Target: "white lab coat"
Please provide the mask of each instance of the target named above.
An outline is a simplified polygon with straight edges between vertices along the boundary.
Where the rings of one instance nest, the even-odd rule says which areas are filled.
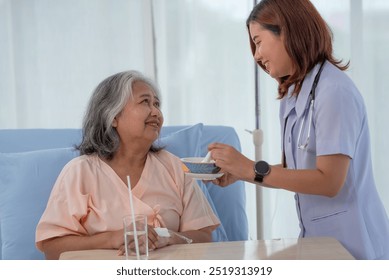
[[[292,88],[288,89],[290,93],[281,100],[280,109],[280,118],[285,150],[286,162],[289,169],[316,169],[316,156],[336,154],[343,154],[349,156],[351,160],[345,184],[337,195],[332,198],[316,195],[309,195],[296,193],[295,197],[301,232],[299,237],[325,236],[334,237],[343,244],[356,259],[389,259],[389,221],[382,203],[377,192],[374,180],[370,152],[370,143],[367,116],[363,99],[355,85],[346,74],[327,61],[324,66],[316,91],[316,96],[313,113],[313,118],[309,142],[307,149],[303,150],[297,148],[297,140],[302,119],[305,118],[305,125],[301,135],[300,143],[307,140],[309,97],[314,78],[321,64],[316,65],[311,72],[307,74],[298,97],[291,97]]]

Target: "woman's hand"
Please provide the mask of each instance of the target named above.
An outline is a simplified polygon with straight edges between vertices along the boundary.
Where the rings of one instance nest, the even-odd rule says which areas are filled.
[[[158,248],[158,234],[157,234],[152,226],[148,225],[148,230],[147,228],[148,234],[148,250],[150,251],[155,249]],[[142,235],[138,240],[138,242],[139,248],[141,252],[145,250],[145,247],[146,243]],[[124,255],[125,253],[125,247],[123,234],[123,230],[121,230],[122,237],[123,241],[121,245],[118,250],[118,255]],[[128,245],[131,249],[135,248],[135,241],[133,237],[130,241],[129,239],[129,245]]]
[[[233,183],[239,179],[233,176],[233,175],[222,169],[221,168],[220,173],[224,173],[224,175],[220,177],[213,180],[212,181],[213,184],[223,187],[231,185]]]
[[[86,250],[97,249],[117,249],[123,247],[124,242],[124,238],[123,229],[114,231],[98,233],[94,235],[88,236],[83,236],[69,235],[47,239],[42,241],[42,251],[45,253],[46,259],[58,259],[61,253],[68,251]]]
[[[124,238],[123,229],[120,230],[109,232],[106,233],[109,234],[109,239],[111,244],[110,247],[115,249],[118,248],[122,247],[124,244]]]
[[[208,148],[211,152],[211,156],[215,161],[215,165],[221,168],[221,172],[225,173],[223,176],[217,179],[213,180],[213,184],[214,183],[221,186],[226,186],[233,183],[237,180],[244,180],[248,181],[253,180],[254,176],[254,162],[249,159],[243,155],[233,147],[229,145],[220,143],[213,143],[208,146]]]

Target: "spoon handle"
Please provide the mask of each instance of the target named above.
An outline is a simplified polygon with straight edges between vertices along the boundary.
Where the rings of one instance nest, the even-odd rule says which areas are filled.
[[[201,162],[203,163],[207,163],[210,162],[211,154],[211,152],[209,151]]]

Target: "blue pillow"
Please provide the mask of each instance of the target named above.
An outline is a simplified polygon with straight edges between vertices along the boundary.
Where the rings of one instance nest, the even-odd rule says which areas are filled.
[[[160,147],[164,147],[168,151],[180,158],[187,157],[195,157],[200,156],[200,146],[203,128],[203,123],[199,123],[182,129],[175,132],[164,135],[163,132],[164,129],[162,129],[161,137],[154,142],[155,146]]]
[[[43,150],[21,153],[16,153],[0,154],[0,214],[1,230],[2,252],[2,259],[44,259],[44,255],[35,248],[35,234],[36,226],[45,208],[53,185],[57,177],[65,164],[80,153],[72,148],[62,148],[58,149]]]

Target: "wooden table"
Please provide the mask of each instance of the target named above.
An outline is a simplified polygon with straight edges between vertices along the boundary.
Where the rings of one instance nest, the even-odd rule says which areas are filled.
[[[300,239],[284,239],[262,240],[223,242],[186,244],[174,245],[151,251],[149,255],[149,259],[161,260],[165,259],[172,260],[241,260],[245,259],[250,260],[335,260],[343,259],[346,260],[354,259],[352,255],[336,240],[331,238],[304,238]],[[59,259],[76,260],[122,260],[126,257],[117,255],[117,250],[86,250],[84,251],[71,251],[62,253]]]

